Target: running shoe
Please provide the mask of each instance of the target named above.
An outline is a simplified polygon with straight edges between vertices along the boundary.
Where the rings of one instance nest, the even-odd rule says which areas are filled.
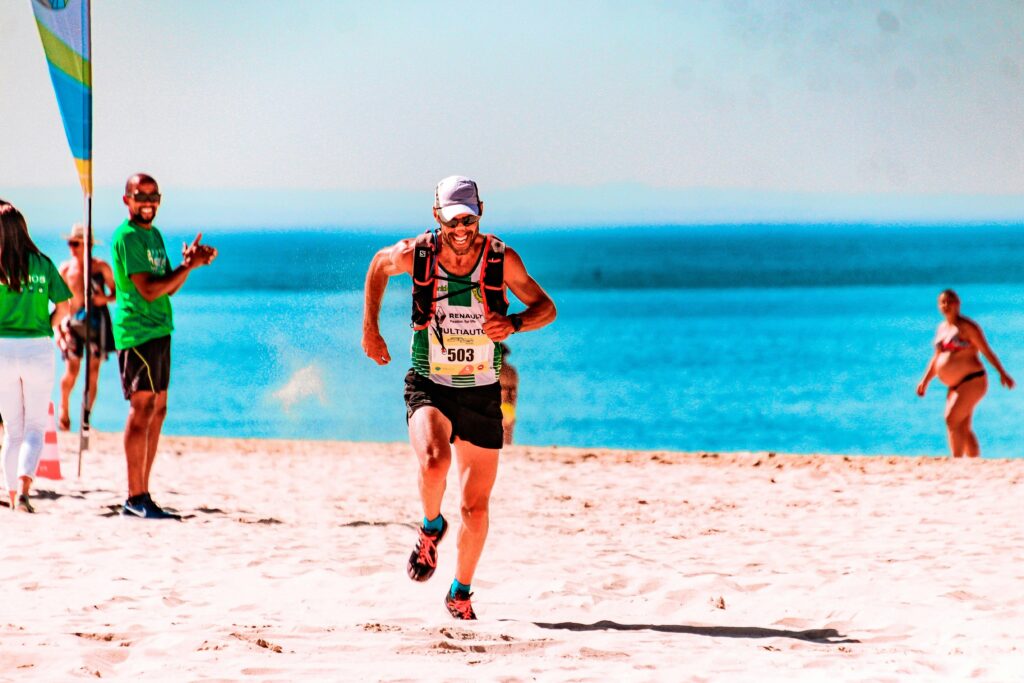
[[[137,497],[134,502],[130,499],[125,501],[122,508],[122,515],[140,518],[151,519],[181,519],[180,515],[168,512],[157,505],[147,493]]]
[[[453,596],[450,591],[446,594],[445,601],[445,605],[452,617],[461,620],[476,620],[477,617],[472,607],[470,599],[473,594],[457,591]]]
[[[436,568],[437,560],[437,545],[443,539],[448,527],[448,522],[442,517],[442,529],[438,532],[431,532],[421,527],[419,531],[419,537],[414,551],[411,553],[407,567],[407,573],[412,580],[422,582],[428,580],[433,574]]]
[[[34,508],[31,503],[28,496],[25,494],[19,494],[17,501],[17,505],[16,507],[28,513],[33,513],[35,512]]]
[[[181,520],[182,516],[159,506],[151,497],[149,493],[143,495],[145,495],[149,504],[159,511],[161,518],[168,519]]]

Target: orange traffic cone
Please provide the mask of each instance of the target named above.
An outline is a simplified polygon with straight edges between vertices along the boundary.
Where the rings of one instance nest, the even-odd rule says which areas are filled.
[[[44,445],[35,476],[56,480],[62,479],[60,468],[60,462],[55,418],[54,413],[54,404],[50,401],[47,427],[44,438]]]

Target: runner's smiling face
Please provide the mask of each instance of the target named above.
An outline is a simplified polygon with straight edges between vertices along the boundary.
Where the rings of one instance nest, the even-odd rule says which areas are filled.
[[[439,221],[442,243],[456,255],[460,256],[470,254],[479,232],[479,222],[467,226],[462,223],[461,219],[474,214],[465,213],[452,217],[459,220],[455,227],[447,227]]]
[[[141,180],[131,186],[123,199],[128,208],[130,219],[138,225],[150,225],[154,220],[160,204],[159,186],[154,182],[146,180]]]

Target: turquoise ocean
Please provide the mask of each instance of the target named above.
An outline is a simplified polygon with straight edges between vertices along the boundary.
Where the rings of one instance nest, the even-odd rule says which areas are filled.
[[[962,295],[964,313],[978,321],[1010,374],[1024,382],[1024,225],[729,225],[554,229],[492,229],[515,248],[558,305],[558,319],[547,329],[511,337],[512,361],[521,374],[516,441],[522,444],[700,451],[760,450],[801,453],[945,455],[944,387],[935,380],[923,400],[914,391],[931,354],[939,290],[952,286]],[[406,276],[391,279],[380,323],[394,361],[379,368],[360,349],[363,278],[376,249],[414,232],[374,230],[240,230],[204,233],[221,254],[213,266],[195,272],[174,300],[175,317],[171,392],[165,434],[392,441],[406,439],[402,378],[408,368],[410,281]],[[990,390],[974,415],[984,457],[1024,456],[1024,389],[1006,391],[990,372]],[[120,393],[115,357],[104,366],[92,424],[101,431],[122,430],[128,406]],[[39,244],[58,263],[68,254],[63,242],[40,238]],[[172,254],[188,235],[163,230]],[[97,246],[96,255],[109,259],[108,246]],[[77,429],[78,391],[71,411]],[[109,230],[97,236],[109,245]]]

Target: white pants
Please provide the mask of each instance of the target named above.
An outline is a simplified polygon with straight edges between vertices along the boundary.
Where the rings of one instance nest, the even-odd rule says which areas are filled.
[[[3,419],[4,435],[1,452],[6,484],[9,491],[18,490],[18,478],[25,476],[34,478],[43,446],[49,405],[54,383],[54,347],[49,337],[22,339],[0,337],[0,415]]]

